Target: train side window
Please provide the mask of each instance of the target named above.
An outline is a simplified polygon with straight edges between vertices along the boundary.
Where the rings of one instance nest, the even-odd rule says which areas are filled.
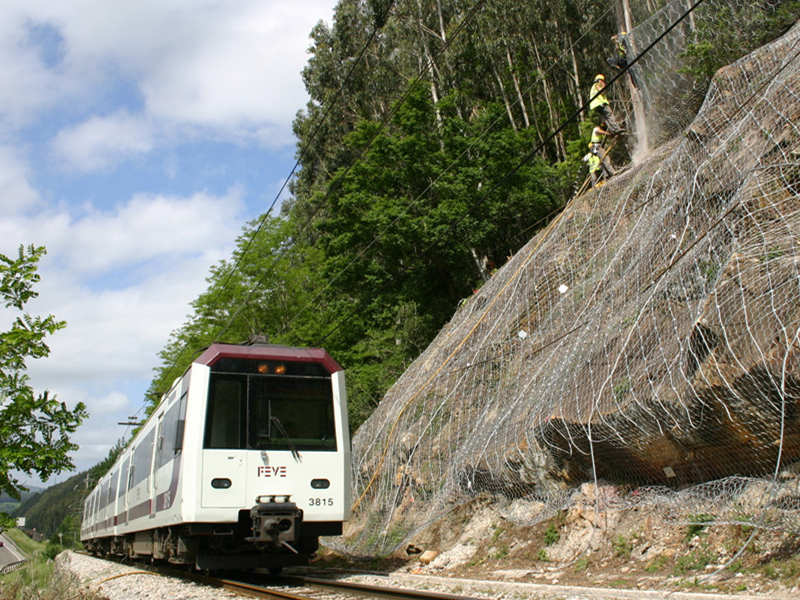
[[[118,480],[119,471],[115,470],[112,474],[109,482],[109,486],[106,504],[111,504],[114,500],[116,496],[116,488]]]
[[[155,430],[151,429],[134,451],[133,458],[133,474],[131,488],[145,480],[149,476],[154,442]]]
[[[177,404],[178,409],[176,414],[177,420],[175,432],[175,439],[173,449],[174,454],[178,454],[183,448],[183,442],[185,426],[186,412],[186,407],[188,392],[187,388],[182,394]]]
[[[242,442],[243,410],[246,380],[240,376],[212,376],[209,392],[204,448],[226,448],[230,449],[243,448]]]
[[[179,400],[175,402],[168,408],[161,421],[159,427],[159,433],[157,453],[156,468],[160,468],[172,460],[177,453],[179,440],[182,447],[183,429],[183,420],[180,419],[182,411],[185,410],[186,393],[184,393]]]
[[[128,472],[129,466],[129,459],[130,458],[126,457],[122,464],[120,481],[118,491],[118,497],[122,497],[127,489],[127,485],[129,481],[129,476]]]

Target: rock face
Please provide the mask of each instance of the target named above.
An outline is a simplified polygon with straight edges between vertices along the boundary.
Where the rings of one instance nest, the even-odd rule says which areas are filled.
[[[800,40],[800,25],[783,37],[718,72],[697,117],[685,132],[603,187],[575,199],[467,302],[396,384],[354,438],[356,522],[361,535],[352,537],[353,546],[391,546],[483,489],[510,497],[529,497],[559,507],[572,487],[601,478],[617,483],[679,487],[733,475],[769,476],[800,458],[800,63],[788,60]]]

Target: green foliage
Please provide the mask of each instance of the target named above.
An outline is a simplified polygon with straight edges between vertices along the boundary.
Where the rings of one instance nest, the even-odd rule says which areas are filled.
[[[35,541],[20,530],[16,528],[12,528],[4,531],[4,535],[11,539],[15,546],[28,558],[32,558],[44,549],[44,544]]]
[[[26,527],[35,529],[55,542],[61,543],[67,547],[78,547],[80,538],[79,531],[84,499],[94,485],[110,468],[125,445],[123,440],[118,440],[110,450],[105,459],[87,471],[80,473],[29,498],[14,512],[12,516],[26,516]]]
[[[612,541],[612,546],[615,556],[627,559],[630,557],[633,547],[632,542],[621,535],[617,535]]]
[[[38,262],[45,253],[45,247],[21,246],[16,259],[0,254],[0,303],[17,314],[9,330],[0,334],[0,449],[0,490],[18,499],[22,487],[10,471],[15,470],[28,474],[34,473],[45,481],[51,475],[74,467],[68,453],[78,448],[68,439],[87,415],[84,405],[78,402],[72,410],[46,391],[37,394],[30,385],[26,371],[28,359],[48,357],[49,348],[45,342],[46,337],[65,327],[65,322],[56,320],[52,314],[45,317],[31,315],[23,311],[27,302],[38,296],[33,287],[40,280],[37,271]]]
[[[681,70],[701,81],[708,81],[719,68],[730,63],[780,35],[795,22],[800,11],[800,0],[787,0],[778,4],[773,12],[766,11],[760,2],[735,3],[728,6],[701,7],[698,11],[697,27],[694,31],[692,40],[684,53],[685,66]]]
[[[703,514],[689,515],[688,517],[689,525],[685,537],[685,541],[690,541],[694,536],[703,532],[708,525],[714,521],[714,516],[709,514],[701,513]]]
[[[552,545],[558,542],[560,538],[560,534],[558,528],[552,523],[548,525],[548,526],[544,534],[544,545],[548,546]]]
[[[549,558],[547,552],[544,548],[540,548],[537,554],[537,560],[545,562],[549,561]]]
[[[47,558],[52,560],[60,553],[64,550],[63,546],[53,541],[49,541],[46,546],[44,550],[43,555]]]
[[[682,575],[690,571],[700,570],[713,561],[714,557],[707,547],[703,546],[678,557],[676,560],[673,572],[676,575]]]
[[[104,596],[87,588],[83,587],[77,577],[62,569],[56,569],[53,561],[44,556],[39,556],[25,563],[23,567],[0,577],[0,597],[5,600],[101,600]]]
[[[652,559],[645,567],[645,571],[649,573],[653,573],[662,571],[665,567],[668,562],[668,559],[665,555],[661,554]]]

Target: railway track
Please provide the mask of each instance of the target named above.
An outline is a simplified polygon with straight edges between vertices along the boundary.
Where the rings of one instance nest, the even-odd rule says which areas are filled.
[[[476,597],[398,587],[348,582],[322,577],[296,576],[274,577],[259,573],[245,574],[229,577],[218,577],[191,571],[180,570],[170,566],[147,564],[139,564],[107,558],[99,559],[83,552],[78,552],[83,556],[124,565],[134,569],[114,574],[93,583],[100,585],[124,577],[142,575],[170,577],[175,579],[251,597],[287,600],[351,600],[355,598],[392,598],[396,600],[483,600]]]
[[[481,600],[477,598],[445,593],[394,587],[351,583],[329,579],[306,577],[287,577],[280,580],[287,585],[296,586],[291,592],[276,589],[268,585],[260,585],[228,579],[218,579],[211,577],[210,581],[212,585],[218,585],[231,591],[263,598],[278,598],[288,600],[342,600],[354,598],[393,598],[397,600]]]

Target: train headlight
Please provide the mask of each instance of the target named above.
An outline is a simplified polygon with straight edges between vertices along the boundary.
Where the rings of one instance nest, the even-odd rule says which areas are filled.
[[[276,366],[274,370],[275,374],[281,375],[286,373],[286,366],[283,364],[279,364],[281,365]]]
[[[231,487],[232,483],[230,479],[226,478],[214,478],[211,482],[211,486],[216,489],[227,489]]]
[[[311,487],[314,489],[327,489],[330,485],[330,481],[327,479],[311,479]]]

